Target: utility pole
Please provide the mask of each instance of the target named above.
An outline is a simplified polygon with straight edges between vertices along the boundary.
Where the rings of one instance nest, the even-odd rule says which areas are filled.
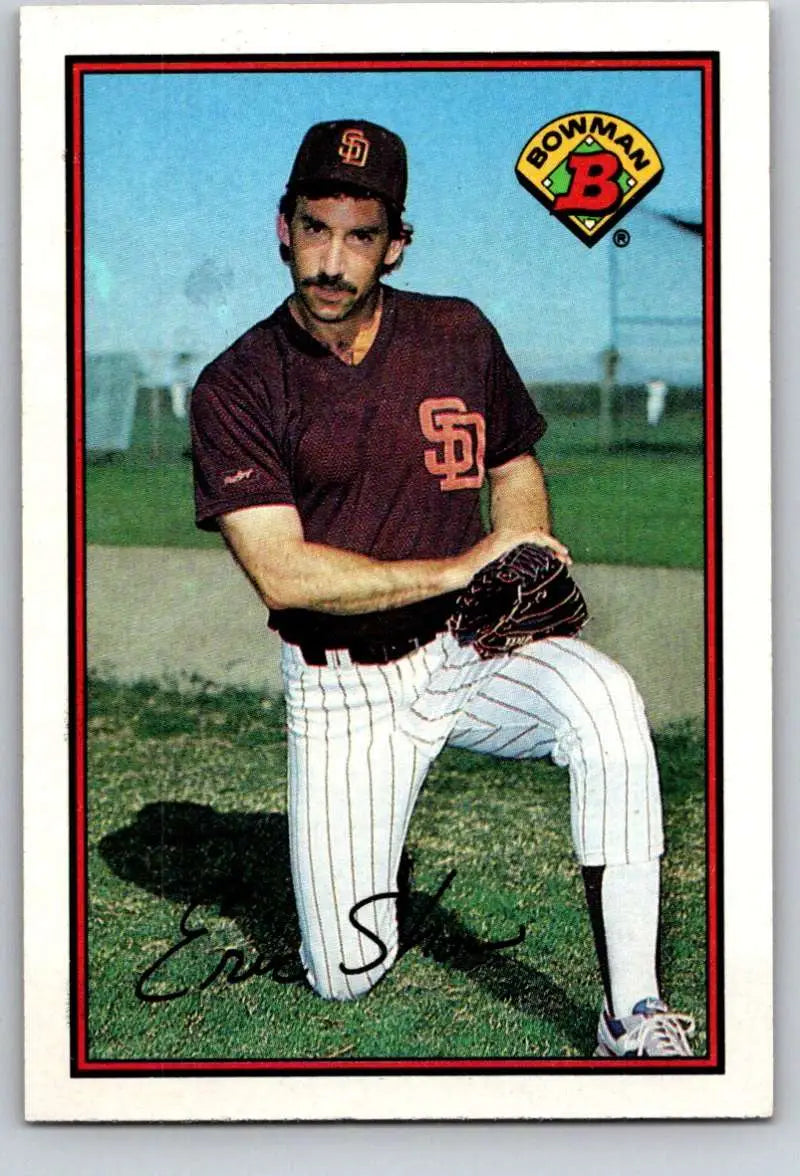
[[[599,408],[597,438],[598,447],[607,450],[611,447],[614,432],[613,417],[613,405],[616,386],[616,373],[619,361],[618,338],[618,295],[617,250],[609,239],[609,288],[610,314],[609,345],[601,355],[602,373],[599,389]]]

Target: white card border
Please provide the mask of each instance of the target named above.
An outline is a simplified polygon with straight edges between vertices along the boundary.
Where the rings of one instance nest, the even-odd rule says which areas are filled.
[[[770,1034],[749,1032],[755,1008],[761,1025],[771,1023],[770,821],[768,752],[771,721],[767,557],[737,585],[740,545],[748,534],[763,534],[769,513],[769,416],[752,412],[753,389],[769,389],[768,227],[763,190],[735,183],[733,144],[740,139],[750,144],[750,166],[767,173],[767,89],[742,80],[767,77],[766,5],[748,2],[728,4],[467,5],[419,5],[402,7],[403,45],[398,47],[390,6],[314,6],[312,23],[302,6],[43,8],[23,9],[23,435],[25,712],[37,718],[25,730],[26,813],[25,818],[27,1108],[34,1119],[394,1118],[456,1118],[573,1117],[637,1117],[769,1114],[771,1079]],[[726,1071],[725,1075],[615,1076],[438,1077],[69,1079],[65,1013],[68,988],[68,821],[67,664],[53,653],[65,647],[67,551],[65,516],[66,445],[53,438],[53,419],[63,419],[63,358],[47,343],[66,336],[63,201],[64,55],[71,53],[222,53],[267,51],[304,52],[507,50],[525,34],[537,51],[718,50],[722,53],[722,177],[723,500],[725,849]],[[464,29],[464,44],[454,44],[453,28]],[[758,806],[752,804],[754,781],[761,782]]]

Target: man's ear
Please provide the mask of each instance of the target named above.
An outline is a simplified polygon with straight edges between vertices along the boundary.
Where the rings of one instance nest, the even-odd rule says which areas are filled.
[[[276,230],[279,240],[285,247],[290,248],[290,235],[288,223],[283,213],[279,213],[276,218]]]
[[[401,256],[405,246],[405,242],[401,239],[394,239],[389,242],[383,264],[387,266],[391,266],[395,264]]]

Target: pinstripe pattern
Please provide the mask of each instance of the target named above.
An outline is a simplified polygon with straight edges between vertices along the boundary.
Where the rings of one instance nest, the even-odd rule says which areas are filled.
[[[566,645],[563,653],[567,656],[576,658],[586,666],[599,682],[609,702],[614,721],[619,737],[624,771],[624,861],[630,861],[629,840],[629,794],[630,766],[624,737],[617,708],[606,678],[598,670],[596,665],[589,658],[582,656],[578,651],[578,646],[575,641]],[[603,774],[604,786],[604,811],[607,811],[608,799],[608,785],[605,769]],[[604,837],[604,849],[606,848]],[[595,729],[597,725],[593,722]]]
[[[581,640],[558,638],[523,647],[512,657],[497,660],[497,668],[481,685],[456,724],[449,742],[491,754],[524,757],[551,754],[555,762],[569,767],[570,775],[573,838],[577,857],[583,866],[649,860],[663,851],[657,768],[641,700],[629,675],[618,665]]]
[[[623,862],[640,861],[656,856],[662,850],[661,837],[660,797],[657,786],[653,788],[650,780],[657,775],[651,740],[645,726],[644,710],[631,678],[624,670],[606,658],[598,659],[597,652],[577,641],[564,641],[562,652],[589,667],[596,677],[608,699],[618,734],[624,771],[624,804],[616,806],[622,817],[624,848]],[[650,809],[655,797],[660,807],[658,814],[659,843],[655,853],[650,825]],[[609,856],[618,858],[618,850],[612,850]],[[636,816],[643,811],[644,815],[643,830],[641,816]],[[608,665],[613,666],[613,674],[608,672]],[[634,784],[637,780],[639,785],[634,791]],[[643,854],[642,845],[647,847]],[[638,741],[633,736],[635,730]]]
[[[573,844],[580,864],[588,866],[651,860],[663,850],[657,770],[643,705],[628,674],[582,640],[557,638],[524,647],[511,656],[484,661],[445,634],[418,651],[389,665],[352,665],[344,654],[322,667],[307,667],[296,648],[285,645],[282,659],[289,731],[289,801],[292,868],[302,939],[301,957],[317,993],[344,1000],[367,992],[391,966],[398,950],[395,899],[370,900],[373,895],[395,892],[401,853],[414,807],[430,764],[445,743],[508,758],[550,757],[569,771]],[[358,903],[358,927],[350,915]]]
[[[648,800],[646,807],[647,842],[650,850],[650,858],[656,857],[662,851],[659,847],[662,841],[662,818],[660,790],[656,779],[655,784],[651,783],[651,774],[655,768],[654,757],[647,753],[651,745],[650,737],[644,712],[639,702],[638,696],[633,681],[629,677],[629,689],[633,708],[636,715],[637,725],[647,762],[646,789]]]
[[[337,897],[337,878],[339,861],[334,859],[333,845],[334,831],[334,815],[330,802],[330,791],[331,781],[330,764],[333,742],[322,668],[316,669],[318,688],[324,720],[324,735],[319,745],[324,764],[324,804],[323,833],[327,855],[327,871],[325,877],[326,888],[330,887],[331,897],[326,904],[332,912],[336,928],[336,937],[338,944],[338,951],[334,954],[339,961],[345,961],[344,939],[342,929],[342,921],[345,913]],[[345,977],[345,987],[350,997],[354,995],[349,979]],[[309,808],[315,798],[309,795]]]
[[[557,712],[564,722],[553,729],[558,732],[554,757],[555,762],[569,767],[573,795],[578,792],[583,794],[583,819],[580,823],[582,840],[575,848],[581,864],[596,864],[589,860],[593,855],[587,832],[596,831],[600,848],[595,851],[604,862],[607,852],[607,810],[608,790],[602,736],[590,709],[582,702],[580,694],[562,672],[539,658],[529,659],[540,668],[549,668],[562,685],[558,696],[566,695],[563,709]],[[571,738],[578,729],[583,730],[579,741],[581,758],[580,769],[571,759]],[[590,763],[595,765],[595,796],[589,797]],[[515,685],[544,698],[543,692],[535,690],[522,680],[513,678]],[[594,754],[586,748],[589,741],[594,743]],[[556,707],[551,703],[552,710],[557,711]]]
[[[321,907],[317,888],[315,863],[312,851],[310,785],[307,754],[302,756],[302,766],[296,778],[303,781],[303,789],[292,786],[291,763],[297,761],[299,751],[305,751],[309,744],[309,724],[306,706],[306,686],[301,680],[300,687],[302,699],[301,720],[303,724],[302,737],[298,740],[289,739],[289,745],[295,755],[290,759],[289,792],[290,826],[298,831],[303,825],[306,837],[295,831],[296,856],[293,860],[293,867],[295,892],[300,894],[302,910],[298,909],[298,916],[309,926],[313,925],[309,919],[306,898],[310,893],[316,923],[321,925]],[[332,983],[332,969],[324,941],[320,941],[321,952],[325,975],[328,985]],[[305,967],[311,967],[310,959],[304,957]],[[305,819],[299,810],[302,803]],[[293,812],[293,800],[297,816]],[[311,952],[315,957],[319,952]]]
[[[567,713],[561,710],[536,687],[498,670],[491,682],[502,692],[493,695],[484,690],[477,695],[485,711],[478,722],[489,723],[489,735],[483,735],[480,748],[463,740],[461,731],[455,732],[451,742],[492,754],[502,754],[496,747],[497,735],[511,725],[507,717],[501,714],[498,719],[492,719],[486,709],[493,704],[502,711],[512,712],[530,719],[532,709],[538,716],[537,726],[551,732],[541,754],[552,754],[555,750],[554,731],[560,728],[569,731],[570,723]],[[577,749],[579,759],[572,761],[570,773],[572,804],[572,834],[578,860],[582,860],[587,835],[586,818],[586,781],[588,773],[583,744],[578,742]],[[523,687],[527,690],[529,707],[522,707],[510,702],[502,694],[525,697],[519,693]],[[529,748],[519,747],[514,759],[535,755],[534,747]],[[530,695],[537,699],[534,707],[530,707]]]
[[[400,666],[306,667],[288,646],[283,661],[289,734],[290,846],[302,941],[301,956],[313,987],[323,995],[345,1000],[368,991],[393,962],[398,948],[395,903],[391,898],[370,902],[371,895],[394,891],[402,849],[413,804],[431,758],[398,728],[400,712],[418,688],[418,674],[402,676]]]
[[[350,887],[351,905],[357,901],[358,887],[355,857],[355,834],[353,812],[353,790],[348,787],[346,795],[346,807],[348,822],[348,828],[347,839],[349,843],[350,871]],[[342,697],[347,717],[347,743],[345,769],[347,780],[352,777],[352,757],[354,740],[351,728],[351,706],[348,701],[348,693],[343,693]],[[363,940],[359,937],[360,966],[364,967],[368,962],[365,956]],[[367,765],[370,797],[372,792],[371,768],[367,757]],[[374,825],[371,819],[370,828],[374,830]],[[370,840],[374,842],[374,835]]]
[[[374,729],[372,710],[369,693],[358,668],[355,666],[355,672],[361,686],[364,697],[364,704],[367,709],[370,734],[368,743],[366,760],[369,783],[369,819],[370,829],[376,829],[375,819],[373,765]],[[379,893],[376,883],[375,846],[375,837],[371,837],[369,845],[370,857],[370,874],[372,893]]]

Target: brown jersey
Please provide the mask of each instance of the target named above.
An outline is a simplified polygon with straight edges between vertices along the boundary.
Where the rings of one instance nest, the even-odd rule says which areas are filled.
[[[203,371],[193,394],[191,411],[197,524],[208,529],[216,527],[218,515],[255,505],[288,504],[297,508],[307,540],[387,560],[457,556],[481,538],[480,491],[487,470],[531,450],[546,427],[490,322],[466,300],[407,293],[386,286],[378,335],[362,363],[349,367],[305,331],[289,313],[287,302],[250,330]],[[412,634],[417,624],[439,612],[446,617],[450,601],[438,598],[400,609],[354,617],[330,616],[298,610],[272,612],[271,622],[288,640],[311,634],[346,645],[348,635]]]

